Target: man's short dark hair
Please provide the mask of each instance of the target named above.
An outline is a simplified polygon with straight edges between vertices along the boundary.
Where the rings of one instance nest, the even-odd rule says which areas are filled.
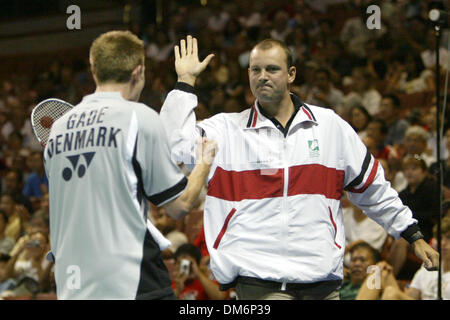
[[[377,262],[381,261],[381,254],[374,248],[369,244],[366,242],[362,241],[354,245],[350,250],[350,254],[351,254],[358,249],[364,249],[369,251],[372,256],[374,263],[379,263]]]
[[[393,106],[396,110],[400,109],[401,105],[401,102],[398,96],[394,94],[385,94],[381,97],[384,98],[392,100]]]
[[[180,255],[188,255],[192,257],[196,260],[197,264],[199,264],[202,257],[202,255],[200,249],[194,245],[189,243],[188,243],[181,245],[176,251],[174,255],[175,260],[177,260]]]
[[[381,119],[377,118],[374,118],[371,122],[380,124],[379,125],[380,131],[382,135],[386,135],[387,134],[389,129],[387,125],[386,126],[386,122]]]
[[[255,45],[253,49],[258,48],[265,50],[271,49],[274,46],[278,46],[282,48],[285,53],[286,57],[287,68],[289,69],[293,64],[293,55],[291,51],[287,45],[282,41],[281,41],[274,39],[266,39],[262,41]]]

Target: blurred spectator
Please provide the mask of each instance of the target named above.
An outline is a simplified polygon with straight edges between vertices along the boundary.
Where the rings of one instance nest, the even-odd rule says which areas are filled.
[[[45,254],[49,247],[48,244],[48,236],[40,232],[35,232],[35,233],[21,237],[10,254],[10,258],[4,269],[0,271],[0,283],[8,279],[13,279],[17,286],[12,290],[2,293],[0,297],[7,297],[17,295],[34,294],[40,291],[40,284],[50,271],[51,263],[48,263],[45,259]],[[27,278],[27,282],[24,289],[18,286]],[[27,284],[31,282],[36,288],[31,289]]]
[[[377,263],[381,260],[379,252],[366,243],[362,241],[349,246],[350,258],[350,264],[344,279],[343,284],[340,290],[340,300],[355,300],[360,288],[368,274],[368,267]]]
[[[387,145],[391,145],[393,146],[401,144],[403,141],[404,135],[409,125],[407,121],[399,118],[399,113],[401,106],[399,98],[393,94],[387,94],[383,96],[380,105],[380,110],[378,116],[380,119],[384,121],[388,129],[384,142]]]
[[[361,240],[371,245],[375,249],[380,252],[385,242],[387,237],[387,233],[381,226],[371,219],[366,216],[362,210],[352,204],[348,207],[343,209],[346,244],[350,244]]]
[[[403,169],[404,175],[408,183],[407,187],[398,194],[403,203],[411,209],[414,218],[418,219],[418,224],[424,236],[424,241],[429,242],[432,236],[432,229],[439,211],[438,202],[437,184],[435,180],[428,176],[426,162],[418,156],[407,156],[403,161]],[[409,279],[420,265],[411,253],[411,249],[407,242],[403,239],[399,239],[394,241],[388,261],[393,266],[395,275],[401,279]]]
[[[12,196],[8,194],[2,194],[0,198],[0,210],[6,213],[8,217],[8,221],[5,230],[5,236],[9,237],[16,241],[23,231],[23,226],[25,222],[29,220],[29,214],[25,208],[21,205],[16,204]]]
[[[349,117],[349,123],[358,134],[361,139],[365,138],[367,135],[367,127],[370,122],[373,118],[371,116],[363,106],[355,106],[350,110]]]
[[[174,279],[172,286],[178,299],[183,300],[221,300],[226,299],[226,293],[219,290],[219,284],[215,281],[211,279],[211,275],[206,263],[207,259],[203,259],[199,248],[191,244],[184,244],[178,248],[175,254],[176,268]]]
[[[40,199],[39,209],[33,213],[33,218],[41,218],[47,221],[48,221],[49,217],[49,194],[47,193],[45,193]]]
[[[15,202],[24,206],[27,210],[29,214],[33,213],[33,207],[31,202],[29,198],[22,194],[23,184],[22,175],[21,171],[9,170],[6,174],[4,181],[4,188],[3,193],[8,194],[12,197]]]
[[[173,48],[174,44],[170,41],[168,35],[164,31],[158,30],[155,35],[151,37],[151,41],[148,45],[146,49],[146,55],[149,59],[158,63],[167,60],[173,52]]]
[[[436,144],[437,140],[436,121],[437,107],[434,105],[424,112],[423,119],[423,123],[428,129],[429,138],[427,142],[427,149],[432,151],[431,155],[437,160],[437,148]],[[449,150],[447,147],[447,142],[446,131],[444,131],[443,136],[441,140],[441,159],[447,159],[449,155]],[[442,115],[440,118],[440,122],[446,129],[445,120],[443,124]]]
[[[388,132],[388,129],[384,121],[380,119],[373,119],[368,125],[366,130],[367,136],[373,139],[376,147],[376,152],[372,154],[375,158],[388,159],[395,157],[397,157],[396,153],[392,146],[385,145],[386,136]]]
[[[361,4],[358,9],[360,11],[358,16],[347,19],[340,33],[340,39],[347,48],[349,52],[357,57],[361,58],[365,57],[367,53],[365,49],[366,48],[366,44],[369,40],[378,38],[386,31],[386,27],[384,26],[377,30],[371,30],[367,28],[366,23],[367,16],[366,11],[366,6]]]
[[[6,227],[8,223],[9,219],[8,215],[4,211],[0,209],[0,254],[4,255],[8,255],[14,246],[15,242],[13,238],[9,237],[5,234]]]
[[[155,226],[164,236],[167,239],[171,242],[171,246],[162,252],[163,259],[168,259],[172,258],[179,247],[184,244],[188,243],[188,239],[186,235],[182,232],[177,229],[177,221],[166,214],[164,207],[157,207],[151,204],[151,212],[153,220],[153,223]]]
[[[320,68],[315,71],[315,85],[309,93],[307,97],[305,102],[311,104],[324,107],[329,108],[336,110],[340,110],[343,96],[343,93],[339,90],[335,88],[332,84],[329,70],[325,68]]]
[[[450,198],[450,158],[448,155],[443,162],[441,175],[442,173],[444,192],[444,196],[446,199]],[[447,152],[446,154],[450,154],[449,152],[450,150],[450,128],[448,128],[445,132],[445,145],[441,145],[441,148],[445,148]],[[429,168],[429,172],[437,179],[438,162],[435,162],[431,164]]]
[[[431,239],[432,233],[432,228],[436,217],[439,210],[438,205],[437,188],[437,184],[435,180],[428,176],[428,171],[425,161],[416,155],[417,156],[407,156],[403,161],[403,169],[405,177],[408,182],[408,185],[406,189],[399,193],[399,195],[404,204],[408,206],[412,210],[414,218],[418,219],[421,230],[427,242]]]
[[[44,194],[48,193],[48,181],[45,173],[45,169],[43,163],[42,152],[36,151],[29,156],[28,161],[28,165],[31,171],[26,180],[22,193],[27,197],[28,197],[33,205],[33,212],[39,208],[39,200],[42,196]]]
[[[405,155],[417,155],[425,161],[427,167],[437,160],[429,154],[429,150],[427,150],[427,145],[429,136],[426,130],[422,127],[417,125],[413,125],[408,128],[405,133],[404,140]]]
[[[342,114],[347,114],[352,107],[356,105],[362,105],[366,108],[370,115],[375,116],[379,111],[379,107],[381,100],[381,95],[374,87],[373,78],[371,74],[364,68],[354,68],[352,72],[351,84],[350,91],[343,99],[343,107]]]
[[[404,292],[397,287],[388,287],[382,299],[391,300],[437,300],[437,280],[438,278],[437,271],[428,271],[422,266],[415,274],[409,286]],[[445,300],[450,300],[450,217],[444,217],[441,224],[442,240],[442,298]],[[437,233],[437,226],[433,229],[435,237]]]

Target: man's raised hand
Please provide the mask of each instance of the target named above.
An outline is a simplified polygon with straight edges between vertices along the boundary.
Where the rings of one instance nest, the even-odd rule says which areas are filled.
[[[182,39],[180,42],[180,46],[176,45],[174,48],[175,58],[175,67],[179,82],[184,82],[192,86],[194,86],[197,77],[207,66],[211,60],[214,56],[214,54],[209,55],[201,62],[199,61],[198,54],[198,48],[197,39],[192,37],[193,36],[188,35],[186,39]]]

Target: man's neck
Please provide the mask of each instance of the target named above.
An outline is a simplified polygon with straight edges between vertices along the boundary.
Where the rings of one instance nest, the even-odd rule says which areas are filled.
[[[128,84],[107,83],[99,85],[97,85],[95,93],[102,92],[120,92],[121,96],[126,100],[130,100],[130,89]]]
[[[283,98],[280,102],[274,103],[263,103],[259,102],[263,110],[268,116],[273,117],[285,127],[295,110],[295,108],[289,93],[283,97]]]

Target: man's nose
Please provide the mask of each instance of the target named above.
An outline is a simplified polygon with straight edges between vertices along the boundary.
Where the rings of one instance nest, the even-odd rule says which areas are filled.
[[[259,80],[261,82],[266,82],[268,79],[268,74],[266,70],[264,69],[262,69],[260,73]]]

